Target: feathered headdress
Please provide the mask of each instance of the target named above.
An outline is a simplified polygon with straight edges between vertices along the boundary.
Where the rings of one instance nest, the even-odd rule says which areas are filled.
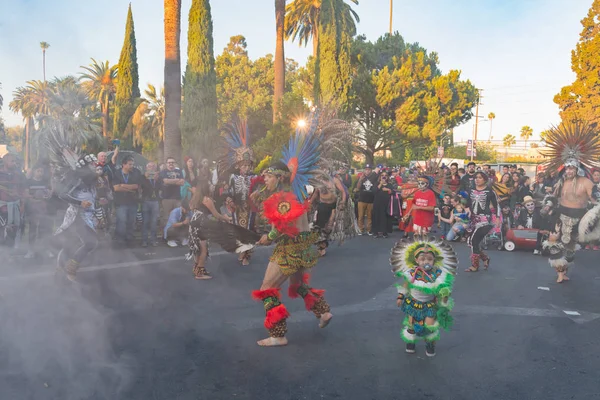
[[[405,183],[401,186],[402,190],[402,196],[406,198],[411,196],[419,189],[418,184],[418,180],[419,178],[428,180],[429,188],[438,195],[442,195],[449,190],[447,185],[445,173],[441,167],[442,160],[436,160],[432,159],[427,162],[423,170],[411,180]]]
[[[321,139],[318,133],[318,113],[316,112],[311,114],[308,126],[303,129],[298,128],[283,151],[283,156],[281,161],[286,164],[289,170],[289,177],[292,191],[295,195],[299,202],[303,203],[308,197],[307,189],[306,187],[309,183],[316,175],[318,168],[318,163],[321,153]]]
[[[254,155],[252,150],[249,145],[249,134],[247,120],[243,119],[238,119],[227,126],[224,136],[227,151],[224,160],[224,164],[229,168],[236,168],[245,163],[250,165],[254,164]]]
[[[48,160],[54,171],[54,178],[59,181],[63,181],[69,179],[78,178],[88,182],[96,177],[95,166],[97,159],[93,154],[84,154],[79,143],[72,140],[73,136],[61,123],[53,122],[49,122],[44,129],[44,134],[41,140],[41,144],[45,149]]]
[[[579,122],[572,123],[562,124],[558,126],[552,126],[549,130],[545,141],[549,150],[539,152],[550,159],[544,164],[548,170],[562,173],[567,166],[577,167],[579,176],[589,174],[592,169],[596,168],[600,168],[600,139],[599,132],[589,124]]]
[[[426,252],[434,255],[434,267],[438,267],[450,274],[455,275],[458,264],[458,258],[452,246],[446,242],[434,237],[427,237],[418,239],[402,240],[397,242],[391,251],[390,263],[392,267],[392,272],[405,272],[415,268],[419,265],[416,260],[419,254]]]

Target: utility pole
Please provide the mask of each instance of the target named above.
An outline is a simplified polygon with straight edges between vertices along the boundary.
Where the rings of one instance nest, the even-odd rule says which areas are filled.
[[[390,36],[392,35],[393,27],[393,0],[390,0],[390,15],[389,28],[389,32]]]
[[[477,89],[477,98],[475,123],[474,132],[471,151],[471,161],[473,161],[475,152],[477,139],[478,129],[478,121],[479,117],[478,112],[481,98],[483,97],[481,95],[482,89]]]

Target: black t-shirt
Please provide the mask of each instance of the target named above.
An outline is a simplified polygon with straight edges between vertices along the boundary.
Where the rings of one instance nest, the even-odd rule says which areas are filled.
[[[112,184],[114,190],[114,186],[121,184],[136,184],[141,185],[143,177],[141,173],[138,169],[134,168],[128,174],[124,174],[122,170],[116,171],[113,177]],[[139,196],[138,192],[122,192],[114,191],[114,200],[116,206],[125,205],[136,205],[138,202]]]
[[[359,189],[359,202],[368,203],[373,203],[375,190],[377,186],[378,175],[373,171],[370,175],[361,177]]]
[[[144,201],[158,201],[160,198],[160,191],[162,188],[162,183],[161,179],[157,176],[153,179],[149,179],[143,175],[142,182],[142,197]]]
[[[168,185],[163,183],[163,179],[183,179],[183,175],[181,170],[177,169],[172,171],[166,170],[160,172],[159,176],[162,186],[162,199],[180,200],[181,198],[180,190],[181,186],[177,185]]]
[[[463,191],[468,191],[475,188],[475,183],[474,178],[475,180],[475,174],[471,174],[467,173],[461,179],[460,186],[460,190]]]
[[[451,218],[453,208],[452,207],[450,204],[442,204],[440,208],[440,216],[445,219],[450,219],[450,216]]]

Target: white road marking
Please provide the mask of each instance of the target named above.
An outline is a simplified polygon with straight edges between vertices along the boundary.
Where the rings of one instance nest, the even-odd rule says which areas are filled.
[[[547,287],[537,287],[537,289],[546,291],[550,291],[551,290]]]
[[[127,262],[84,267],[80,268],[79,273],[126,268],[146,265],[159,264],[172,261],[180,261],[185,260],[185,256],[178,256],[176,257],[170,257],[158,259],[140,260]],[[38,278],[43,277],[53,276],[55,272],[55,266],[51,265],[41,267],[48,270],[38,272],[21,274],[10,276],[6,276],[0,277],[0,282],[13,280]],[[223,255],[228,253],[224,251],[218,251],[220,252],[215,252],[210,255],[212,257]]]
[[[581,314],[579,312],[575,311],[571,311],[563,310],[563,311],[566,315],[573,316],[580,316]]]

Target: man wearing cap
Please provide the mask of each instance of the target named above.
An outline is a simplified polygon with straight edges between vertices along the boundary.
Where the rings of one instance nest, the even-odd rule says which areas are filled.
[[[461,179],[459,191],[463,191],[467,192],[470,190],[475,188],[475,178],[476,166],[475,162],[472,161],[467,164],[467,169],[465,175]]]
[[[373,172],[371,164],[367,164],[363,173],[356,185],[355,192],[358,192],[358,223],[361,234],[367,233],[372,236],[371,228],[372,226],[372,214],[375,190],[378,178],[377,173]],[[365,229],[365,224],[364,220],[366,216],[366,232]]]

